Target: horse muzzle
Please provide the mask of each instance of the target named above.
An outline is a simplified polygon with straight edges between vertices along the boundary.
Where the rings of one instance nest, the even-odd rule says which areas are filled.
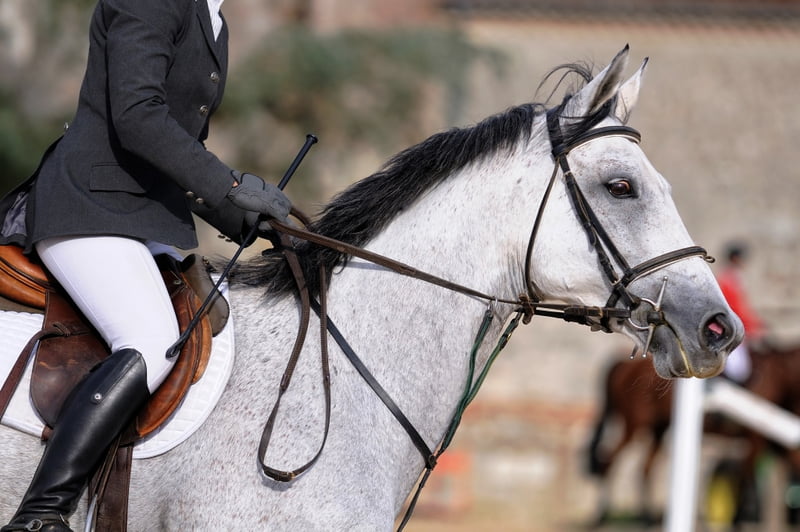
[[[740,319],[727,308],[717,308],[704,313],[699,320],[693,320],[677,311],[665,312],[665,325],[657,326],[649,349],[654,357],[654,366],[657,373],[664,378],[686,378],[690,377],[707,378],[717,375],[723,370],[727,355],[743,340],[744,332]]]

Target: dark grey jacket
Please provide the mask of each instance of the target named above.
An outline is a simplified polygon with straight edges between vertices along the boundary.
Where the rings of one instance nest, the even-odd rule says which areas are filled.
[[[157,241],[183,248],[196,247],[197,241],[191,213],[192,209],[224,233],[239,240],[244,214],[225,198],[233,182],[230,169],[204,147],[209,118],[222,100],[227,70],[227,26],[215,42],[206,0],[99,0],[91,22],[88,62],[75,117],[62,138],[44,157],[26,203],[26,248],[41,239],[58,236],[95,235],[118,235]],[[10,198],[5,198],[4,208],[10,207]]]

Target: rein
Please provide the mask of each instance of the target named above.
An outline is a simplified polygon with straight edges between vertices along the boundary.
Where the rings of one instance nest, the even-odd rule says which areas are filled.
[[[597,138],[608,136],[620,136],[638,143],[641,137],[637,131],[627,126],[613,126],[591,129],[565,145],[557,113],[550,113],[547,122],[554,162],[554,169],[539,207],[528,244],[524,272],[527,293],[517,299],[499,298],[419,270],[401,262],[347,243],[271,219],[270,224],[280,237],[280,247],[294,276],[302,306],[299,331],[283,377],[275,404],[262,433],[258,456],[263,473],[274,480],[281,482],[291,481],[314,465],[324,449],[330,427],[331,397],[327,333],[331,334],[355,368],[402,426],[422,456],[426,468],[398,530],[402,530],[409,520],[419,496],[439,457],[451,443],[464,412],[476,395],[496,357],[505,346],[520,320],[527,324],[534,315],[554,317],[611,332],[610,320],[627,321],[637,330],[649,330],[645,347],[646,353],[656,327],[666,323],[660,306],[667,281],[665,276],[656,302],[630,294],[627,287],[635,280],[683,259],[697,256],[713,262],[703,247],[691,246],[668,252],[631,267],[616,247],[587,202],[575,179],[567,160],[568,153],[574,148]],[[489,302],[470,354],[468,375],[464,390],[444,437],[437,450],[433,452],[416,429],[361,361],[327,315],[327,272],[320,266],[319,302],[312,300],[290,236],[368,261],[403,275]],[[574,210],[595,251],[602,269],[611,284],[611,293],[604,307],[543,303],[530,275],[535,240],[547,202],[560,169]],[[319,316],[320,324],[323,390],[325,397],[325,425],[323,438],[318,451],[305,465],[288,472],[266,466],[265,459],[281,400],[288,388],[305,340],[311,308]],[[517,305],[516,314],[503,333],[476,380],[475,373],[477,355],[493,319],[495,303]],[[632,311],[643,303],[651,304],[653,311],[647,313],[647,325],[636,324],[631,318]],[[294,209],[293,214],[307,226],[308,218]],[[616,273],[615,264],[623,270],[621,276]],[[621,301],[624,307],[615,306]]]
[[[559,318],[569,322],[575,322],[589,326],[588,318],[607,319],[614,318],[623,319],[631,317],[629,311],[625,309],[605,307],[595,307],[565,304],[545,303],[522,294],[515,300],[490,295],[417,269],[407,264],[347,243],[297,227],[271,220],[270,224],[276,231],[335,250],[341,253],[354,256],[386,268],[396,273],[436,285],[449,290],[491,302],[519,305],[518,310],[523,312],[525,317],[523,322],[527,324],[533,315],[539,315]]]
[[[369,370],[327,315],[327,273],[320,266],[320,301],[309,298],[307,285],[288,236],[282,232],[284,227],[295,230],[281,223],[275,230],[281,232],[283,251],[295,277],[301,300],[301,320],[299,332],[280,385],[278,397],[262,433],[258,454],[262,472],[274,481],[289,482],[312,467],[321,455],[328,437],[330,425],[331,401],[329,359],[325,330],[332,336],[356,370],[404,429],[424,460],[425,470],[418,483],[413,497],[398,528],[398,532],[404,529],[412,515],[419,497],[439,458],[450,445],[467,407],[477,395],[494,361],[505,346],[525,313],[524,309],[518,309],[516,315],[506,328],[476,379],[475,374],[477,355],[494,318],[493,302],[488,305],[471,350],[469,360],[469,368],[464,390],[444,437],[437,450],[433,452],[418,431]],[[266,465],[265,460],[281,399],[288,388],[302,348],[309,322],[309,307],[314,310],[320,320],[323,384],[325,399],[325,424],[323,437],[319,449],[312,459],[302,466],[290,471],[279,470]],[[479,293],[465,288],[470,295],[485,297]]]
[[[312,467],[322,453],[329,433],[331,406],[329,359],[326,332],[330,333],[350,362],[405,430],[423,458],[426,470],[424,480],[430,475],[439,457],[451,442],[466,406],[474,399],[490,368],[491,364],[505,345],[519,322],[528,312],[537,313],[543,312],[523,301],[502,300],[426,273],[394,260],[342,242],[286,224],[271,220],[270,224],[280,235],[281,249],[292,271],[301,301],[301,315],[298,333],[279,387],[278,396],[263,430],[258,451],[259,462],[263,473],[274,481],[289,482]],[[290,236],[301,238],[353,255],[386,267],[398,273],[425,281],[455,291],[490,301],[470,355],[470,369],[466,388],[443,442],[435,453],[430,449],[420,434],[360,359],[327,314],[327,273],[320,265],[320,302],[310,298],[307,284],[295,252]],[[314,310],[320,320],[321,351],[325,410],[324,434],[318,451],[307,463],[293,470],[281,470],[268,466],[265,460],[281,401],[289,386],[306,338],[310,309]],[[498,303],[524,303],[517,311],[517,315],[510,323],[474,384],[473,380],[477,354],[494,317],[493,304]],[[577,320],[585,315],[580,308],[573,309],[565,305],[546,305],[548,313],[558,311]],[[424,482],[419,485],[400,530],[404,527],[410,516]],[[306,226],[310,220],[294,208],[292,213]]]

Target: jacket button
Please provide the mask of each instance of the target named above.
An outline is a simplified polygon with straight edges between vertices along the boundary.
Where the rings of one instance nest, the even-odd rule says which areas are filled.
[[[203,116],[204,116],[208,115],[209,111],[209,106],[207,105],[202,105],[199,109],[199,113]]]
[[[192,191],[187,191],[185,194],[187,198],[192,199],[196,198],[195,197],[195,193]]]
[[[201,197],[199,197],[195,199],[195,201],[196,203],[201,205],[204,204],[204,199]]]
[[[210,80],[214,83],[218,83],[220,80],[220,76],[218,72],[215,71],[210,74]]]

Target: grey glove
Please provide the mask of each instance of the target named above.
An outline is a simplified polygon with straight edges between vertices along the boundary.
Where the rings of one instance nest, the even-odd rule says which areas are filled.
[[[244,218],[245,230],[249,232],[253,226],[258,225],[258,231],[259,235],[263,236],[271,234],[273,230],[269,222],[260,217],[261,215],[254,211],[246,211]]]
[[[235,170],[231,173],[238,184],[230,189],[227,195],[228,199],[237,207],[273,218],[285,223],[291,208],[291,202],[278,187],[263,181],[260,177],[247,173],[243,174]]]
[[[257,225],[257,231],[255,236],[272,241],[275,246],[280,239],[277,233],[270,224],[270,222],[264,219],[259,213],[252,211],[245,212],[244,221],[244,225],[242,235],[242,239],[244,242],[246,236],[250,235],[253,227]],[[284,223],[291,227],[297,228],[297,226],[291,219],[287,219]]]

